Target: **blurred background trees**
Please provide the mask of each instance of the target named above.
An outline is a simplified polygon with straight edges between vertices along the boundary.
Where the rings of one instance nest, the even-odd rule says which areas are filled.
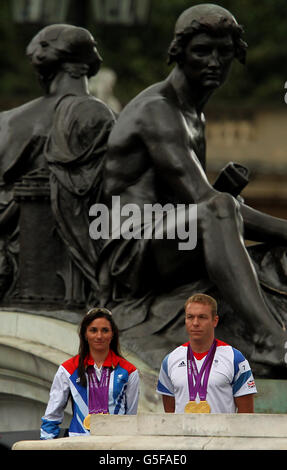
[[[173,35],[173,30],[176,19],[183,10],[193,5],[210,2],[183,0],[151,0],[151,10],[148,24],[143,26],[108,26],[97,23],[89,0],[71,0],[65,22],[85,27],[91,31],[97,41],[99,50],[104,60],[103,66],[113,69],[118,76],[114,92],[123,106],[140,91],[151,84],[164,78],[170,70],[166,63],[167,50]],[[229,82],[214,96],[211,107],[233,108],[238,106],[248,108],[267,106],[284,107],[284,85],[287,78],[287,53],[285,45],[285,39],[287,35],[287,0],[260,0],[222,0],[214,2],[230,10],[245,29],[249,47],[246,67],[234,62]],[[31,66],[25,54],[25,49],[31,38],[46,24],[18,24],[13,20],[11,0],[1,0],[0,9],[0,62],[1,66],[0,87],[0,110],[9,109],[42,94]]]

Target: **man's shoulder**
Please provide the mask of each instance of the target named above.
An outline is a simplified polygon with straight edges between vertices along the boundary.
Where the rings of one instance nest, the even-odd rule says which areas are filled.
[[[217,340],[217,354],[218,354],[225,357],[225,359],[229,361],[234,369],[236,369],[240,363],[242,363],[247,360],[246,359],[242,352],[237,349],[231,345],[219,340]]]
[[[186,352],[189,344],[189,342],[186,342],[178,346],[174,349],[172,350],[170,354],[176,354],[180,352],[180,353],[182,352]]]
[[[170,360],[170,362],[173,362],[175,359],[175,361],[181,358],[181,357],[185,357],[187,353],[188,342],[183,344],[182,344],[177,347],[167,354],[165,357],[166,360]]]

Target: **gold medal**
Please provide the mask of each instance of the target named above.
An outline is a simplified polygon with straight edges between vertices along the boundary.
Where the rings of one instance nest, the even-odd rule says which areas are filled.
[[[90,416],[92,415],[88,414],[85,418],[83,422],[83,424],[85,428],[85,429],[90,430]]]
[[[88,414],[84,419],[83,423],[84,427],[88,430],[90,430],[90,420],[91,414]],[[99,413],[93,413],[96,414],[102,415],[106,414],[110,414],[108,412],[106,413],[103,412]]]
[[[194,401],[189,401],[186,405],[184,411],[184,412],[189,414],[192,413],[210,413],[211,411],[210,405],[209,405],[207,401],[201,401],[198,403]]]

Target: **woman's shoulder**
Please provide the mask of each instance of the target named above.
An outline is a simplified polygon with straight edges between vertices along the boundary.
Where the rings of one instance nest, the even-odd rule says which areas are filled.
[[[79,363],[79,354],[76,355],[67,360],[62,363],[61,366],[71,375],[73,374],[78,367]]]
[[[126,358],[119,357],[119,359],[118,366],[119,366],[124,369],[129,373],[127,374],[131,374],[131,373],[136,371],[137,369],[135,365],[125,359]]]

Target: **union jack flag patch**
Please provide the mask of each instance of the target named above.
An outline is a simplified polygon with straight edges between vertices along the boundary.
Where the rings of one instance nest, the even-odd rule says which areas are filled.
[[[252,380],[249,380],[247,383],[248,388],[250,389],[254,387],[255,387],[255,382],[252,378]]]

